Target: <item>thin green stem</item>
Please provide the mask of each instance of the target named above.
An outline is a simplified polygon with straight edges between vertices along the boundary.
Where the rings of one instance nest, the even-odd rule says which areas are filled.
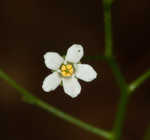
[[[105,33],[105,47],[106,45],[105,50],[105,56],[110,57],[108,56],[112,56],[112,29],[111,25],[112,27],[111,20],[111,8],[112,0],[103,0],[104,14],[104,21],[105,25],[104,23]]]
[[[150,70],[148,70],[148,71],[144,73],[144,74],[139,77],[129,85],[129,90],[130,92],[128,93],[131,93],[142,84],[144,83],[144,81],[148,79],[149,77],[150,79]]]
[[[150,70],[148,71],[128,86],[126,82],[122,73],[121,73],[119,68],[114,58],[113,59],[112,42],[112,32],[111,25],[112,27],[111,20],[111,12],[112,0],[103,0],[104,14],[105,33],[105,56],[107,57],[107,61],[111,68],[118,84],[120,88],[121,94],[120,100],[117,113],[116,118],[113,129],[113,135],[112,140],[120,140],[122,133],[123,125],[126,111],[126,107],[128,102],[128,97],[129,93],[133,92],[136,88],[140,86],[146,79],[150,77]],[[146,136],[149,138],[150,133]],[[148,140],[147,138],[146,140]]]
[[[120,88],[121,94],[121,95],[119,103],[118,110],[116,116],[116,118],[113,129],[113,138],[111,139],[116,140],[120,140],[122,133],[123,126],[125,117],[127,102],[128,104],[128,87],[125,81],[124,77],[120,71],[120,70],[116,62],[113,58],[109,58],[107,61],[111,68],[115,78],[116,78],[116,80]]]
[[[113,56],[112,45],[112,32],[111,25],[112,27],[111,18],[111,12],[112,0],[103,0],[104,13],[104,17],[105,33],[105,56],[108,58],[106,59],[111,68],[115,78],[117,82],[119,87],[120,87],[121,95],[119,104],[117,113],[116,118],[113,129],[113,135],[112,140],[120,140],[122,133],[124,119],[125,117],[126,107],[128,100],[128,86],[125,81],[123,74],[121,73],[116,61]]]
[[[50,113],[51,113],[57,117],[61,118],[61,119],[65,120],[65,121],[77,126],[92,133],[105,138],[108,139],[110,139],[112,135],[110,135],[112,134],[99,128],[97,128],[84,122],[69,115],[56,108],[51,105],[50,105],[38,98],[34,96],[28,91],[20,86],[5,73],[1,70],[0,71],[0,78],[1,78],[6,81],[9,85],[16,89],[23,97],[26,102],[30,104],[36,105],[37,107],[41,108]]]

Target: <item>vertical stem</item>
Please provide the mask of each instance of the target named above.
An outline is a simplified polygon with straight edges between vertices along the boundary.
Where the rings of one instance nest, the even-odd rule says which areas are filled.
[[[111,7],[112,3],[111,0],[103,0],[104,14],[104,22],[105,26],[104,24],[105,28],[104,26],[105,30],[105,47],[106,45],[105,50],[105,56],[110,57],[108,56],[112,56],[112,31],[111,27],[112,29],[111,25],[112,27],[111,22]]]
[[[111,139],[116,140],[120,140],[122,133],[123,126],[125,117],[126,110],[126,106],[128,102],[128,86],[125,81],[124,77],[120,71],[120,70],[116,62],[113,58],[112,58],[108,60],[108,62],[111,68],[112,68],[112,72],[113,72],[117,82],[120,88],[121,95],[119,103],[118,110],[116,116],[116,118],[113,129],[113,138]]]
[[[127,101],[128,103],[128,86],[125,81],[123,74],[121,73],[116,61],[113,56],[112,47],[112,30],[111,25],[112,27],[111,18],[111,12],[112,0],[103,0],[104,14],[105,33],[105,56],[107,57],[107,61],[110,66],[115,77],[118,85],[119,85],[121,93],[120,101],[119,102],[118,111],[116,117],[115,123],[114,124],[113,133],[113,137],[110,139],[116,140],[120,140],[120,138],[122,134],[123,124],[125,116]]]

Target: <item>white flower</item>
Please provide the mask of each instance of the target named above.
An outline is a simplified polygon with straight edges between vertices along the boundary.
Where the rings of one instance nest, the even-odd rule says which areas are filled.
[[[86,64],[82,64],[80,63],[80,59],[83,57],[84,51],[82,46],[77,44],[74,44],[68,49],[65,58],[61,57],[58,53],[54,52],[47,52],[44,56],[45,64],[49,69],[53,70],[53,73],[49,75],[44,79],[42,87],[45,92],[49,92],[54,90],[62,83],[64,90],[64,92],[73,98],[78,96],[79,95],[81,91],[81,87],[79,81],[78,83],[78,79],[80,79],[86,82],[89,82],[93,80],[97,77],[97,73],[96,72],[90,65]]]

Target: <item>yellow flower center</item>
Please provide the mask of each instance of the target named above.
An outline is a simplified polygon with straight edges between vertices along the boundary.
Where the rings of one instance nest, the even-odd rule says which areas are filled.
[[[69,77],[73,75],[74,71],[74,69],[72,65],[70,64],[65,64],[67,65],[63,64],[60,68],[61,72],[61,75],[64,77]]]

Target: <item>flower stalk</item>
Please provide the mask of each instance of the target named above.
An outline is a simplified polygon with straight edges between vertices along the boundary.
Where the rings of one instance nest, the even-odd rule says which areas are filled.
[[[98,128],[96,128],[96,127],[84,122],[68,114],[63,112],[55,107],[52,107],[54,106],[48,104],[37,97],[32,95],[30,92],[23,88],[8,76],[4,71],[0,70],[0,78],[7,82],[9,85],[17,90],[23,98],[26,103],[32,104],[38,107],[43,109],[49,113],[51,113],[57,117],[76,126],[82,128],[82,129],[97,135],[101,137],[103,137],[107,139],[110,139],[112,137],[111,133],[102,129]]]

